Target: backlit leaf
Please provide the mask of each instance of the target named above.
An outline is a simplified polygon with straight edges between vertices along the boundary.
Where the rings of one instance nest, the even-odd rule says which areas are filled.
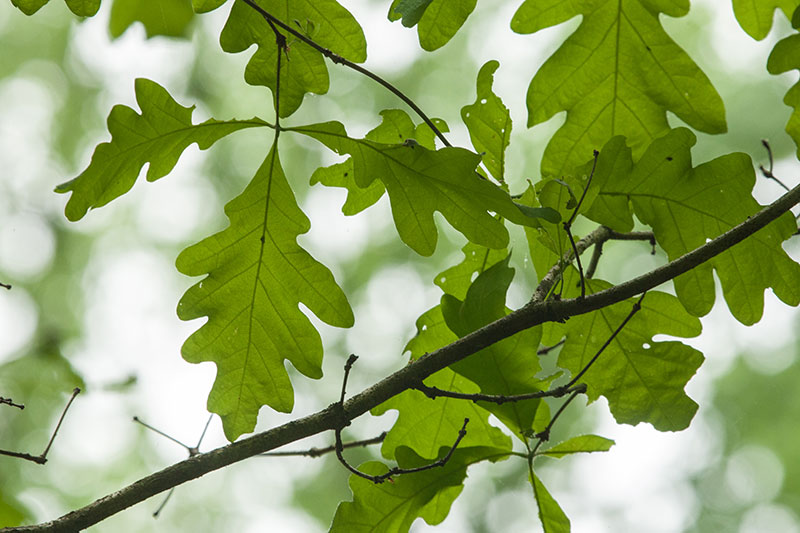
[[[361,28],[351,14],[335,0],[295,0],[291,2],[276,0],[258,0],[257,4],[269,13],[288,25],[292,25],[300,31],[295,21],[312,24],[315,29],[314,42],[354,62],[363,62],[366,58],[366,42]],[[235,2],[220,36],[220,43],[224,51],[231,53],[242,52],[254,44],[259,47],[248,63],[245,72],[245,81],[252,85],[263,85],[275,92],[277,81],[276,71],[277,51],[276,36],[263,16],[242,1]],[[288,34],[287,43],[289,48],[282,61],[280,76],[280,117],[286,117],[296,111],[306,93],[325,94],[329,87],[328,71],[322,54]]]
[[[108,129],[112,136],[111,141],[97,146],[89,166],[76,178],[57,187],[56,192],[62,193],[73,192],[65,208],[67,218],[74,221],[82,218],[89,209],[103,206],[130,190],[144,165],[148,162],[147,181],[154,181],[168,174],[174,167],[183,151],[191,144],[196,143],[200,149],[206,149],[222,137],[244,128],[269,126],[266,122],[256,118],[245,121],[219,121],[211,119],[199,124],[193,124],[191,118],[194,107],[187,108],[178,104],[163,87],[150,80],[140,78],[135,81],[136,98],[142,114],[126,106],[120,105],[114,106],[108,118]]]
[[[296,243],[296,238],[310,229],[309,221],[299,208],[281,167],[277,153],[273,148],[243,193],[226,205],[225,211],[231,222],[228,228],[184,250],[177,259],[178,270],[189,276],[208,275],[189,289],[180,301],[178,312],[180,319],[187,320],[208,316],[208,321],[185,342],[181,353],[188,362],[213,361],[217,366],[217,376],[208,401],[209,410],[220,415],[226,435],[231,440],[253,430],[259,408],[264,404],[282,412],[291,412],[294,402],[293,389],[284,363],[287,359],[300,373],[315,379],[321,377],[322,346],[318,332],[298,307],[301,303],[323,321],[334,326],[347,327],[353,325],[353,315],[346,298],[328,269],[318,262]]]
[[[565,456],[580,453],[606,452],[616,443],[613,440],[595,435],[581,435],[555,445],[543,451],[538,453],[538,455],[546,456],[556,458],[561,458]]]
[[[539,478],[539,477],[532,473],[532,482],[534,493],[538,508],[540,521],[541,521],[544,533],[570,533],[570,522],[566,515],[559,505],[551,495]]]
[[[402,18],[402,24],[407,27],[418,26],[419,43],[422,48],[428,51],[436,50],[447,43],[458,31],[475,8],[477,0],[395,0],[391,6],[388,18],[393,21]]]
[[[734,13],[741,27],[752,37],[757,40],[762,40],[769,32],[772,26],[775,9],[781,9],[788,19],[791,17],[794,10],[800,3],[798,0],[732,0]]]
[[[768,59],[767,70],[772,74],[779,74],[800,68],[800,32],[780,40],[772,50]],[[783,100],[785,104],[793,108],[792,114],[786,126],[786,130],[792,138],[797,146],[797,156],[800,157],[800,83],[797,83],[789,89]]]
[[[696,129],[711,133],[725,132],[726,126],[722,100],[703,72],[665,32],[659,20],[660,13],[675,17],[684,16],[689,10],[689,0],[594,0],[580,1],[546,0],[526,0],[514,16],[511,29],[520,33],[532,33],[560,23],[579,15],[583,16],[580,26],[543,65],[534,76],[527,93],[528,125],[532,126],[547,121],[562,110],[567,112],[566,121],[552,137],[542,158],[542,175],[559,177],[572,173],[576,166],[584,163],[593,152],[615,135],[627,136],[637,158],[651,141],[668,131],[667,112],[671,112]]]
[[[109,23],[109,30],[112,37],[116,38],[120,36],[135,22],[142,22],[148,38],[160,35],[165,36],[178,37],[186,35],[188,27],[194,17],[191,0],[114,0],[112,5]]]

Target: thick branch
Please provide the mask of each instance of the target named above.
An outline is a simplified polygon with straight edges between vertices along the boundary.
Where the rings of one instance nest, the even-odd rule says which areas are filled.
[[[800,185],[742,223],[702,246],[671,262],[648,273],[624,283],[579,299],[544,301],[533,300],[518,310],[408,365],[345,402],[344,409],[348,418],[352,420],[392,397],[412,387],[434,373],[520,331],[548,321],[556,321],[583,314],[615,304],[654,288],[694,268],[736,245],[785,213],[800,201]],[[2,531],[70,532],[86,528],[154,495],[223,467],[313,435],[340,427],[342,408],[337,402],[321,411],[206,453],[197,455],[146,477],[85,507],[45,524],[2,529]]]

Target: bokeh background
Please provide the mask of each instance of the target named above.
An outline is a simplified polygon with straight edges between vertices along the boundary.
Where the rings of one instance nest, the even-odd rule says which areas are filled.
[[[231,5],[164,31],[177,36],[147,38],[143,25],[129,22],[106,1],[96,18],[79,21],[57,0],[28,18],[6,2],[0,3],[0,280],[14,287],[0,293],[0,395],[25,404],[24,412],[0,405],[0,449],[41,453],[73,386],[84,390],[72,406],[45,466],[0,456],[0,526],[49,520],[186,457],[186,449],[130,421],[134,415],[194,446],[208,418],[204,401],[214,377],[213,364],[191,365],[180,359],[181,342],[200,325],[177,320],[176,301],[194,281],[175,272],[174,261],[180,250],[227,225],[221,206],[243,189],[268,149],[271,132],[243,131],[221,141],[206,153],[190,146],[171,175],[155,183],[139,182],[128,195],[73,224],[62,217],[66,197],[52,193],[54,186],[75,176],[88,164],[95,145],[108,139],[104,121],[113,104],[134,106],[133,79],[146,76],[165,86],[182,105],[197,105],[194,119],[272,117],[270,92],[243,84],[242,71],[251,52],[233,55],[222,53],[216,40]],[[575,532],[800,532],[800,409],[797,313],[768,294],[764,321],[749,329],[735,322],[721,304],[704,320],[704,336],[690,340],[708,359],[687,389],[702,407],[689,430],[675,434],[615,424],[602,400],[584,409],[571,408],[572,418],[558,424],[555,439],[590,431],[617,440],[611,452],[541,464],[543,479],[572,520]],[[419,258],[398,240],[385,199],[355,218],[341,215],[344,191],[307,185],[314,168],[338,160],[305,139],[283,135],[280,148],[286,172],[313,226],[300,242],[332,270],[355,308],[356,326],[347,332],[318,323],[326,347],[325,378],[317,383],[294,373],[297,401],[292,417],[262,409],[259,430],[324,407],[336,398],[346,353],[360,355],[349,390],[360,390],[404,364],[403,345],[414,334],[414,320],[440,298],[432,276],[459,260],[463,238],[443,225],[441,243],[432,259]],[[395,83],[431,115],[448,121],[456,145],[471,146],[458,117],[461,106],[474,102],[476,72],[489,58],[501,61],[494,88],[511,110],[514,126],[507,170],[513,189],[538,176],[539,159],[549,135],[563,122],[563,115],[529,131],[523,96],[534,71],[580,21],[526,36],[511,33],[507,24],[520,2],[482,2],[453,41],[432,55],[419,50],[415,31],[386,20],[387,1],[342,0],[362,25],[369,45],[367,66]],[[158,519],[151,517],[163,497],[155,497],[90,529],[99,532],[194,531],[325,532],[339,500],[349,498],[346,472],[334,459],[256,457],[178,488]],[[763,68],[773,44],[792,30],[782,15],[765,41],[754,42],[736,25],[729,2],[695,0],[689,17],[663,20],[670,34],[703,68],[725,100],[730,134],[699,137],[695,162],[736,150],[751,154],[757,164],[767,164],[761,138],[769,139],[776,155],[775,174],[793,185],[799,175],[792,142],[783,130],[791,110],[781,100],[796,75],[769,76]],[[439,532],[524,532],[540,530],[524,468],[510,461],[471,469],[466,488]],[[379,123],[378,111],[403,105],[367,79],[331,65],[331,93],[307,98],[291,124],[340,119],[352,134],[361,135]],[[619,282],[665,261],[662,253],[651,257],[647,245],[610,243],[597,276]],[[512,257],[519,274],[508,304],[522,305],[534,280],[520,234]],[[349,430],[348,438],[369,438],[392,426],[393,414],[357,420]],[[774,182],[759,180],[755,197],[766,204],[782,192]],[[202,450],[225,444],[218,419],[212,420]],[[293,445],[295,450],[331,444],[331,434]],[[376,449],[350,451],[355,463],[377,455]],[[151,2],[180,12],[190,1]],[[786,249],[800,259],[798,243],[788,242]],[[413,531],[435,530],[418,520]]]

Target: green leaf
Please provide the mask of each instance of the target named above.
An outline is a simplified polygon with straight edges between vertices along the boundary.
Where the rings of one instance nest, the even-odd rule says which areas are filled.
[[[408,390],[373,409],[371,414],[380,415],[394,408],[400,415],[383,442],[382,451],[385,458],[395,458],[395,451],[402,446],[409,447],[422,458],[435,459],[438,455],[441,447],[451,446],[463,424],[465,418],[469,419],[467,434],[460,443],[460,447],[484,446],[511,451],[511,441],[501,430],[488,423],[489,412],[472,402],[447,398],[428,399],[423,393],[413,390]],[[407,345],[413,360],[457,340],[456,336],[446,327],[440,306],[436,306],[422,315],[416,322],[417,334]],[[480,392],[479,387],[464,377],[447,368],[436,373],[425,380],[426,385],[444,390],[470,394]]]
[[[472,242],[491,248],[504,248],[508,243],[508,234],[503,224],[490,214],[490,210],[515,223],[530,225],[538,224],[537,219],[525,215],[512,201],[506,192],[481,177],[475,171],[481,157],[463,148],[448,147],[433,152],[418,143],[384,144],[365,139],[352,139],[348,137],[343,125],[337,121],[318,124],[287,129],[313,137],[339,154],[349,154],[353,156],[355,184],[362,188],[368,188],[376,178],[382,181],[389,195],[395,224],[402,240],[421,255],[431,255],[435,250],[438,234],[433,217],[435,211],[441,212],[448,221]],[[552,212],[544,212],[542,216],[550,216]]]
[[[539,512],[539,517],[543,527],[544,533],[570,533],[570,522],[569,520],[559,505],[547,490],[539,478],[536,474],[531,474],[534,493]]]
[[[112,37],[116,38],[120,36],[135,22],[141,22],[145,28],[147,37],[150,38],[158,35],[174,37],[186,36],[188,27],[194,17],[191,0],[114,0],[112,5],[109,23],[109,30]]]
[[[497,250],[490,249],[468,242],[462,249],[464,256],[462,262],[441,272],[434,280],[435,284],[441,288],[443,292],[462,300],[466,298],[469,287],[477,276],[498,263],[507,259],[508,253],[507,249]]]
[[[288,360],[300,373],[315,379],[321,377],[322,344],[316,329],[298,307],[301,303],[324,322],[339,327],[350,327],[353,323],[353,314],[345,296],[326,267],[319,263],[297,244],[296,238],[310,229],[309,221],[299,208],[281,167],[274,146],[252,180],[242,194],[226,205],[225,211],[232,223],[228,228],[184,250],[177,259],[177,269],[188,276],[208,275],[189,289],[178,304],[178,316],[186,321],[207,315],[208,321],[185,342],[182,350],[184,358],[190,362],[213,361],[217,366],[217,377],[208,402],[209,409],[221,416],[226,435],[231,441],[254,428],[259,408],[264,404],[282,412],[291,412],[294,403],[293,391],[284,362]]]
[[[769,32],[772,26],[774,11],[780,8],[789,19],[795,8],[800,4],[800,0],[732,0],[734,13],[741,27],[753,38],[757,40],[762,40]]]
[[[492,88],[494,73],[500,65],[498,61],[489,61],[480,69],[477,80],[477,97],[475,103],[462,108],[461,113],[462,118],[469,131],[472,143],[478,153],[483,153],[483,163],[494,178],[501,182],[504,182],[505,160],[505,151],[509,143],[512,125],[509,112],[500,98],[493,93]]]
[[[366,42],[361,28],[351,14],[335,0],[296,0],[289,2],[278,0],[258,0],[258,4],[266,11],[286,24],[296,26],[295,21],[309,21],[315,28],[314,42],[354,62],[366,61]],[[278,51],[275,34],[261,14],[243,2],[235,2],[220,36],[220,43],[224,51],[231,53],[243,52],[255,43],[259,47],[245,68],[245,81],[252,85],[262,85],[271,89],[274,95],[277,83],[276,68]],[[298,109],[306,93],[325,94],[329,87],[329,78],[323,55],[289,34],[287,40],[289,48],[284,54],[281,66],[279,115],[285,118]]]
[[[418,24],[418,34],[421,47],[428,51],[433,51],[445,45],[458,31],[475,8],[477,0],[462,0],[458,1],[446,0],[395,0],[390,8],[388,18],[393,21],[402,18],[402,24],[408,28]]]
[[[163,87],[150,80],[140,78],[135,81],[136,99],[142,111],[141,115],[131,108],[121,105],[114,106],[108,118],[108,129],[112,136],[111,141],[97,146],[89,166],[76,178],[57,187],[55,192],[64,193],[73,191],[65,210],[68,219],[74,221],[83,217],[89,209],[103,206],[130,190],[144,165],[148,162],[147,180],[152,182],[168,174],[176,164],[182,152],[193,143],[197,143],[200,149],[205,150],[220,138],[244,128],[270,126],[265,122],[256,118],[245,121],[219,121],[211,119],[199,124],[192,124],[191,117],[194,107],[184,107],[178,104]]]
[[[449,367],[478,385],[482,393],[500,395],[515,395],[542,390],[548,386],[550,380],[541,380],[534,377],[540,369],[537,352],[541,335],[541,327],[534,327],[507,338]],[[503,261],[497,263],[479,275],[469,288],[464,302],[449,294],[443,295],[441,302],[442,314],[450,330],[462,337],[507,314],[505,303],[506,293],[514,275],[514,269],[508,267],[509,256]],[[518,435],[522,434],[531,429],[540,400],[536,399],[519,402],[512,402],[499,405],[479,402],[480,405],[494,414]]]
[[[613,340],[581,380],[588,385],[587,396],[592,402],[602,395],[608,399],[609,407],[617,422],[634,425],[646,421],[660,431],[677,431],[687,428],[697,409],[697,404],[686,395],[683,389],[703,361],[702,353],[678,341],[655,342],[652,337],[659,334],[693,338],[701,333],[700,321],[686,312],[677,298],[668,294],[654,291],[647,293],[641,308]],[[631,299],[591,313],[571,318],[567,323],[566,341],[559,355],[558,364],[575,375],[583,369],[629,314],[635,299]],[[587,292],[591,294],[610,287],[608,283],[598,280],[586,280]]]
[[[26,15],[30,16],[34,14],[42,7],[47,4],[49,0],[11,0],[11,3]]]
[[[627,136],[637,158],[652,140],[668,131],[667,112],[671,112],[696,129],[710,133],[723,133],[726,127],[722,100],[706,76],[684,51],[670,39],[659,22],[659,11],[674,17],[685,15],[689,8],[688,0],[659,1],[643,0],[594,0],[565,2],[561,0],[526,0],[514,16],[511,29],[520,33],[532,33],[560,23],[578,15],[584,16],[580,26],[545,63],[534,76],[527,93],[528,125],[532,126],[546,121],[561,111],[567,111],[566,121],[550,140],[542,160],[542,175],[559,177],[572,173],[575,167],[584,163],[593,152],[615,135]]]
[[[100,0],[65,0],[68,7],[75,15],[86,17],[90,17],[95,15],[99,9],[100,5]]]
[[[767,70],[772,74],[780,74],[795,69],[800,69],[800,34],[794,34],[779,41],[772,50],[768,59]],[[785,104],[793,108],[793,112],[786,126],[786,130],[792,138],[797,146],[797,157],[800,158],[800,83],[796,83],[789,90],[783,100]]]
[[[197,13],[206,13],[214,10],[224,4],[228,0],[192,0],[192,6],[196,14]]]
[[[392,482],[378,484],[354,475],[350,477],[350,487],[353,493],[353,501],[341,503],[336,512],[330,531],[334,533],[356,533],[360,532],[381,533],[406,533],[416,518],[421,517],[430,525],[439,524],[445,519],[453,502],[462,490],[467,468],[471,465],[486,460],[495,462],[508,456],[508,451],[482,447],[465,448],[460,446],[444,466],[394,478]],[[421,458],[408,448],[401,447],[397,450],[398,465],[403,468],[419,467],[431,463],[428,459]],[[380,475],[389,471],[385,464],[377,462],[369,462],[359,466],[360,470],[370,475]],[[443,447],[440,451],[440,458],[449,451],[449,447]]]
[[[654,142],[636,165],[628,163],[618,167],[633,166],[629,174],[615,174],[613,181],[607,178],[599,195],[629,198],[636,216],[644,223],[652,227],[657,241],[667,253],[670,260],[676,259],[742,222],[762,208],[752,196],[755,176],[750,156],[740,153],[729,154],[692,168],[690,149],[697,139],[689,130],[680,127]],[[795,233],[797,226],[792,214],[788,213],[743,242],[675,279],[675,286],[678,297],[690,313],[700,317],[709,312],[715,300],[715,287],[712,270],[717,272],[729,310],[740,322],[748,325],[757,322],[763,314],[763,291],[770,286],[781,300],[794,306],[800,303],[800,266],[791,259],[781,247],[783,242]]]
[[[581,435],[555,445],[543,451],[538,453],[538,455],[546,456],[556,458],[561,458],[568,455],[579,453],[606,452],[616,443],[613,440],[595,435]]]

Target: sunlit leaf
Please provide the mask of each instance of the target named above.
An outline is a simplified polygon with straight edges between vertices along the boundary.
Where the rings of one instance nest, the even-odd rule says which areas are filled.
[[[348,327],[353,324],[353,315],[346,298],[328,269],[318,262],[296,243],[296,238],[310,229],[309,221],[299,208],[280,165],[277,153],[273,148],[243,193],[226,205],[225,211],[231,222],[228,228],[184,250],[177,259],[177,269],[189,276],[208,275],[186,292],[178,307],[179,318],[187,320],[208,316],[208,321],[185,342],[182,351],[184,358],[191,362],[213,361],[217,366],[217,377],[208,401],[209,410],[221,416],[226,435],[231,441],[254,428],[259,408],[264,404],[283,412],[292,411],[294,394],[284,362],[288,360],[301,373],[312,378],[321,378],[322,346],[318,332],[298,307],[301,303],[323,321],[334,326]]]
[[[755,174],[750,157],[741,153],[728,154],[693,168],[690,150],[697,138],[686,128],[678,128],[653,143],[635,166],[630,161],[630,152],[617,140],[611,140],[609,153],[616,160],[627,158],[628,163],[617,163],[602,168],[631,169],[629,173],[615,173],[612,178],[597,174],[602,185],[598,198],[616,197],[615,208],[631,212],[624,199],[629,199],[637,218],[652,228],[658,243],[672,260],[702,245],[743,221],[762,208],[752,196]],[[797,226],[792,214],[788,213],[743,242],[675,279],[675,286],[678,297],[689,312],[699,317],[709,312],[715,300],[715,286],[712,271],[719,277],[725,299],[732,314],[744,324],[753,324],[763,316],[763,291],[770,286],[781,300],[793,306],[800,302],[800,266],[791,259],[782,248],[782,243],[796,232]],[[599,157],[603,159],[606,153],[604,148]]]
[[[800,3],[798,0],[732,0],[734,13],[741,27],[752,37],[757,40],[763,39],[769,32],[772,26],[775,10],[780,9],[783,11],[787,18],[791,17],[794,10]]]
[[[126,106],[115,105],[108,117],[108,129],[112,136],[111,141],[97,145],[89,166],[76,178],[57,187],[56,192],[62,193],[73,192],[65,208],[67,218],[74,221],[83,217],[89,209],[103,206],[130,190],[144,165],[148,162],[147,181],[154,181],[168,174],[174,167],[183,151],[191,144],[196,143],[200,149],[206,149],[222,137],[244,128],[269,126],[266,122],[256,118],[244,121],[219,121],[211,119],[199,124],[193,124],[191,118],[194,107],[184,107],[178,104],[163,87],[150,80],[140,78],[135,81],[136,98],[142,114]]]
[[[301,30],[294,21],[308,21],[315,27],[314,42],[354,62],[363,62],[366,58],[366,43],[362,29],[350,13],[335,0],[297,0],[290,2],[275,0],[260,0],[256,3],[269,13],[286,24]],[[231,53],[242,52],[254,44],[259,47],[248,63],[245,72],[245,80],[252,85],[263,85],[271,89],[274,95],[277,84],[276,66],[278,49],[274,32],[261,14],[242,1],[234,3],[227,21],[220,35],[220,43],[224,51]],[[306,93],[325,94],[329,87],[329,78],[325,61],[321,53],[301,42],[295,36],[287,35],[288,51],[284,51],[280,75],[280,117],[286,117],[296,111]]]
[[[192,7],[196,13],[204,13],[212,11],[224,4],[228,0],[192,0]]]
[[[337,121],[299,127],[290,129],[315,138],[339,154],[350,154],[353,158],[355,184],[366,189],[378,178],[382,181],[389,195],[395,224],[402,240],[421,255],[431,255],[436,247],[438,234],[433,217],[435,211],[440,211],[452,225],[472,242],[491,248],[504,248],[508,243],[508,234],[503,224],[490,214],[490,210],[515,223],[533,225],[538,224],[538,219],[527,216],[514,204],[506,192],[479,176],[475,170],[481,157],[465,149],[448,147],[434,152],[415,142],[396,144],[377,143],[366,139],[353,139],[348,137],[343,125]],[[555,213],[543,210],[539,216],[552,217]]]
[[[527,93],[528,125],[532,126],[547,121],[559,112],[567,111],[566,121],[550,140],[542,160],[542,175],[559,177],[568,174],[591,157],[592,152],[615,135],[627,136],[637,158],[651,141],[668,131],[667,112],[671,112],[696,129],[711,133],[725,132],[726,126],[722,100],[705,75],[691,59],[665,32],[659,20],[660,13],[675,17],[684,16],[689,10],[689,0],[654,1],[650,0],[588,0],[584,2],[556,0],[526,0],[514,16],[511,29],[520,33],[532,33],[560,23],[579,15],[583,16],[580,26],[543,65],[534,76]]]
[[[613,440],[595,435],[581,435],[555,445],[543,451],[539,452],[540,455],[556,458],[561,458],[565,456],[580,453],[606,452],[616,443]]]
[[[499,97],[493,93],[492,88],[494,73],[500,65],[498,61],[488,61],[480,70],[477,80],[477,97],[475,103],[462,108],[461,113],[462,119],[468,128],[473,145],[478,153],[484,153],[483,162],[489,172],[499,181],[504,181],[505,159],[505,151],[508,146],[511,133],[512,124],[509,112]]]

